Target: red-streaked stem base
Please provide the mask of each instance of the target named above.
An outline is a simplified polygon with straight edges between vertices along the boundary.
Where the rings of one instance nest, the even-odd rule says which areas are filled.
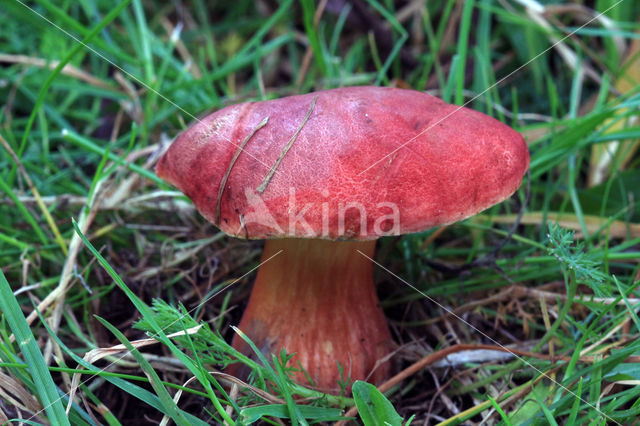
[[[299,362],[312,380],[314,388],[328,392],[338,392],[340,376],[337,363],[343,367],[343,378],[380,383],[390,376],[390,366],[388,361],[376,367],[376,363],[391,352],[391,336],[377,297],[373,282],[371,261],[357,251],[373,258],[376,241],[357,241],[341,242],[305,239],[275,239],[267,240],[262,257],[263,261],[282,251],[260,267],[253,290],[239,327],[269,359],[284,347],[289,354],[296,353],[289,365],[297,366]],[[233,347],[255,359],[250,348],[239,336],[234,336]],[[298,383],[308,385],[309,381],[302,371],[293,376]]]

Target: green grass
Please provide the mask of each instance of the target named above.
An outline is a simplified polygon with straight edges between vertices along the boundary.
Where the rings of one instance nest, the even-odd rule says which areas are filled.
[[[153,173],[158,151],[199,116],[232,103],[273,98],[327,88],[364,84],[397,85],[427,91],[453,103],[465,104],[508,123],[524,135],[531,150],[530,191],[523,218],[512,237],[494,257],[493,250],[506,235],[527,194],[524,185],[511,199],[437,235],[434,230],[379,242],[376,261],[419,290],[415,291],[382,269],[376,270],[379,294],[399,348],[394,358],[399,368],[458,343],[498,344],[544,355],[421,369],[385,393],[396,411],[416,424],[483,422],[491,424],[633,424],[640,415],[640,379],[637,358],[640,354],[637,281],[640,276],[640,158],[633,145],[640,140],[640,66],[619,49],[640,38],[640,5],[630,0],[617,3],[599,0],[549,10],[534,21],[519,2],[441,0],[419,5],[388,0],[354,2],[334,11],[335,2],[316,19],[318,2],[198,1],[180,3],[128,0],[116,4],[105,0],[71,2],[35,0],[26,7],[16,0],[5,0],[0,13],[0,263],[0,423],[20,418],[39,423],[65,424],[69,391],[76,391],[67,419],[70,424],[123,424],[168,418],[177,424],[245,423],[259,420],[274,425],[279,417],[292,424],[335,421],[356,405],[349,395],[325,395],[290,381],[288,355],[254,360],[236,352],[230,344],[260,258],[261,244],[227,238],[195,212],[189,201]],[[222,370],[237,359],[251,371],[250,386],[234,389]],[[599,181],[591,182],[608,146],[614,152]],[[607,26],[598,20],[580,29],[586,20],[607,9]],[[131,350],[108,353],[100,350],[119,344]],[[446,314],[442,307],[452,308],[464,321]],[[549,226],[558,219],[570,230]],[[158,343],[140,345],[149,336]],[[101,360],[84,358],[99,352]]]

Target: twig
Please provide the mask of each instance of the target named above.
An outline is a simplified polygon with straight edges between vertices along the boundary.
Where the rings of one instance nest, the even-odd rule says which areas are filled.
[[[245,146],[249,140],[253,137],[255,133],[267,124],[269,117],[267,116],[252,130],[250,134],[248,134],[238,147],[236,152],[230,162],[227,170],[221,181],[219,188],[218,195],[216,203],[216,208],[214,222],[215,225],[219,225],[220,221],[221,209],[221,201],[222,197],[228,178],[235,163],[243,151]]]

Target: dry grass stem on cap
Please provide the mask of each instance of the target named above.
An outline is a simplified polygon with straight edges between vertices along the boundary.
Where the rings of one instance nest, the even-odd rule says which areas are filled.
[[[263,193],[268,185],[277,169],[287,153],[293,145],[299,134],[302,129],[309,119],[315,107],[318,96],[316,95],[312,100],[309,108],[299,127],[297,129],[291,138],[284,147],[282,151],[269,171],[257,189],[257,193]]]
[[[244,152],[244,148],[250,139],[262,128],[267,125],[269,117],[267,116],[245,137],[238,147],[227,168],[226,172],[222,178],[219,189],[218,196],[216,202],[216,206],[214,224],[219,224],[220,220],[220,216],[221,202],[224,191],[226,187],[226,183],[229,176],[235,163],[239,157],[242,152]]]

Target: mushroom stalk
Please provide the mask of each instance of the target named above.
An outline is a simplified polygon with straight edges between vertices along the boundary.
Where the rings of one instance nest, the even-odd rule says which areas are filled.
[[[279,354],[284,347],[288,354],[296,353],[289,365],[303,367],[317,389],[330,392],[340,390],[338,363],[343,367],[343,379],[366,380],[378,384],[388,377],[390,370],[388,362],[382,362],[376,367],[377,362],[391,351],[391,336],[377,297],[373,281],[371,262],[356,250],[370,257],[374,255],[375,241],[336,241],[301,239],[273,239],[266,242],[263,254],[263,260],[283,251],[260,267],[253,290],[239,327],[270,360],[270,354]],[[251,348],[236,335],[232,346],[251,357]],[[307,377],[301,370],[293,378],[301,384],[309,384]]]

